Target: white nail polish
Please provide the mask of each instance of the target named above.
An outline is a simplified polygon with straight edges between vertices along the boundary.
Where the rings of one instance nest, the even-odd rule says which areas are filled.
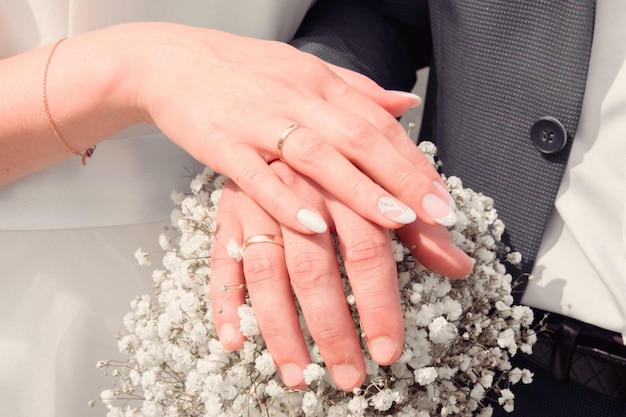
[[[456,210],[457,209],[456,204],[448,189],[446,188],[437,181],[433,181],[434,186],[435,186],[444,199],[448,202],[449,207],[454,210]]]
[[[418,106],[422,103],[422,99],[419,96],[409,92],[394,90],[386,90],[389,92],[408,98],[412,99],[412,103],[410,108],[414,108]]]
[[[427,214],[436,222],[445,226],[451,226],[455,224],[457,220],[457,217],[454,211],[447,202],[444,202],[442,198],[434,194],[430,193],[426,194],[422,202],[422,207]]]
[[[417,217],[415,212],[407,206],[392,197],[384,196],[378,199],[378,209],[384,216],[391,220],[404,224],[408,224],[414,222]]]
[[[307,209],[300,209],[297,214],[297,218],[301,225],[313,232],[318,233],[323,233],[327,231],[328,227],[326,223],[320,216],[313,212]]]

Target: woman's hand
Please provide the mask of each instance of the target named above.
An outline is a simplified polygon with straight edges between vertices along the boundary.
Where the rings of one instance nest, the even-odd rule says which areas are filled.
[[[370,80],[356,73],[329,65],[284,43],[257,40],[216,31],[166,24],[123,26],[118,48],[127,46],[129,83],[136,93],[135,102],[145,121],[156,124],[174,141],[200,161],[231,178],[269,213],[281,223],[301,233],[324,232],[326,227],[318,212],[307,202],[289,190],[269,167],[268,163],[280,157],[295,170],[307,176],[360,215],[378,225],[392,229],[411,222],[417,217],[429,224],[450,222],[453,215],[448,205],[450,199],[438,175],[420,154],[395,118],[419,102],[415,96],[385,91]],[[285,139],[279,156],[277,145],[281,136]],[[302,127],[288,131],[295,123]],[[409,158],[419,163],[410,165]]]
[[[47,68],[47,98],[51,117],[64,140],[79,153],[124,127],[141,122],[154,123],[172,140],[201,162],[228,176],[279,222],[300,233],[324,232],[327,226],[313,206],[288,189],[267,164],[278,158],[278,141],[282,136],[282,157],[292,168],[308,177],[361,216],[382,227],[395,228],[414,221],[416,216],[427,224],[445,223],[454,219],[448,204],[450,198],[437,174],[419,153],[395,118],[419,102],[415,96],[385,91],[370,80],[358,74],[329,65],[284,43],[252,39],[217,31],[173,24],[144,22],[115,26],[69,38],[56,48]],[[0,185],[70,156],[69,152],[53,135],[42,108],[41,83],[46,59],[50,57],[52,45],[0,61],[0,110],[7,115],[0,127]],[[296,123],[302,128],[289,130]]]

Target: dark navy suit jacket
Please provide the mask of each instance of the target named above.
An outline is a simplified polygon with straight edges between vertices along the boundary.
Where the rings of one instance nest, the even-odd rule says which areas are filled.
[[[436,0],[429,2],[414,0],[319,0],[306,17],[292,44],[331,62],[363,73],[389,89],[409,90],[414,86],[416,69],[429,65],[430,72],[424,122],[419,140],[433,140],[438,146],[444,174],[460,176],[466,186],[491,196],[507,230],[503,239],[503,246],[520,251],[524,258],[523,264],[511,270],[515,278],[531,270],[563,173],[575,134],[583,98],[593,31],[595,5],[593,1],[544,1]],[[546,117],[562,130],[564,147],[555,153],[541,152],[531,132],[534,125]]]

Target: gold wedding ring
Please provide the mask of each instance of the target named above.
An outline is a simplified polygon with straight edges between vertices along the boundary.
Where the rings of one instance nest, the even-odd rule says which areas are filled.
[[[247,238],[242,246],[242,250],[245,251],[249,246],[260,243],[270,243],[278,245],[284,248],[284,241],[282,237],[277,235],[269,234],[257,234],[251,236]]]
[[[294,131],[302,127],[300,124],[296,123],[288,127],[281,135],[278,141],[276,149],[277,151],[277,155],[280,160],[284,162],[282,150],[285,142],[289,135]]]

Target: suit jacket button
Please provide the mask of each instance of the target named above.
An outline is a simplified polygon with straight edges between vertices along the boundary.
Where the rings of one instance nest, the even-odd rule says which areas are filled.
[[[566,146],[567,140],[567,133],[563,125],[555,118],[548,116],[546,117],[542,117],[533,124],[530,130],[531,139],[535,147],[541,152],[545,154],[553,154],[561,151]]]

